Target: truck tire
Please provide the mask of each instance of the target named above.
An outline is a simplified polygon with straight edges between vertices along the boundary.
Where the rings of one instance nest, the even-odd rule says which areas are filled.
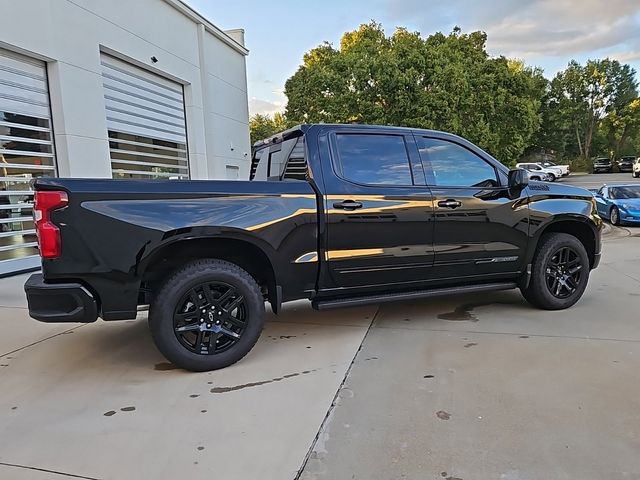
[[[539,308],[547,310],[559,310],[569,308],[579,300],[585,291],[589,277],[590,265],[585,247],[576,237],[563,233],[550,233],[542,235],[537,249],[534,255],[531,278],[528,286],[521,289],[522,294],[529,303]]]
[[[161,353],[176,366],[191,371],[208,371],[226,367],[240,360],[253,348],[263,329],[265,313],[264,299],[260,289],[253,277],[237,265],[222,260],[204,259],[191,262],[174,272],[155,295],[150,307],[149,325],[154,342]]]

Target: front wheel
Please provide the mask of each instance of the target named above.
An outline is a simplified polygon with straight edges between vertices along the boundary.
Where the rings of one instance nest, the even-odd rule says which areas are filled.
[[[532,263],[532,275],[528,287],[521,289],[523,295],[528,302],[537,307],[548,310],[556,310],[565,309],[575,304],[582,296],[586,288],[589,276],[590,266],[588,256],[584,245],[574,236],[563,233],[551,233],[545,235],[541,238]]]
[[[551,182],[555,182],[557,177],[552,173],[549,173],[550,179]]]
[[[610,215],[610,220],[613,225],[618,226],[620,225],[620,215],[619,210],[618,208],[614,206],[611,210]]]
[[[247,272],[236,265],[222,260],[205,259],[192,262],[177,271],[167,280],[154,297],[149,314],[149,324],[152,336],[157,347],[164,356],[176,366],[192,371],[208,371],[226,367],[240,360],[253,348],[259,337],[264,324],[265,309],[263,296],[257,283]]]

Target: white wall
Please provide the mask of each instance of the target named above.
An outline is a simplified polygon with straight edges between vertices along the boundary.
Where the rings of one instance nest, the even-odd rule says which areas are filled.
[[[111,177],[100,63],[100,49],[130,62],[182,83],[184,87],[191,179],[226,178],[226,165],[239,166],[239,178],[248,178],[250,158],[245,50],[232,40],[230,45],[219,38],[219,32],[182,13],[167,0],[0,0],[3,22],[0,31],[0,46],[42,59],[47,61],[58,171],[61,176],[88,177]],[[154,56],[159,60],[155,64],[150,61]]]

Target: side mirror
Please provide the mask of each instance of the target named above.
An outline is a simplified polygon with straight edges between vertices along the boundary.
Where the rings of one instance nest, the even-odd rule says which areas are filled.
[[[514,169],[509,171],[508,176],[508,186],[510,190],[519,191],[523,190],[529,183],[529,176],[527,171],[523,169]]]

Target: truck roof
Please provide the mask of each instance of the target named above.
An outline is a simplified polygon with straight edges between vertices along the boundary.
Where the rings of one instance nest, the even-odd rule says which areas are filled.
[[[401,126],[376,125],[366,124],[347,124],[317,123],[315,124],[299,124],[284,131],[273,135],[270,137],[258,141],[253,144],[253,149],[259,149],[263,147],[274,143],[278,143],[284,140],[297,137],[306,134],[307,131],[313,127],[330,127],[338,129],[343,128],[351,128],[355,127],[374,130],[383,128],[386,129],[408,130],[412,131],[433,132],[437,132],[434,130],[423,129]]]

